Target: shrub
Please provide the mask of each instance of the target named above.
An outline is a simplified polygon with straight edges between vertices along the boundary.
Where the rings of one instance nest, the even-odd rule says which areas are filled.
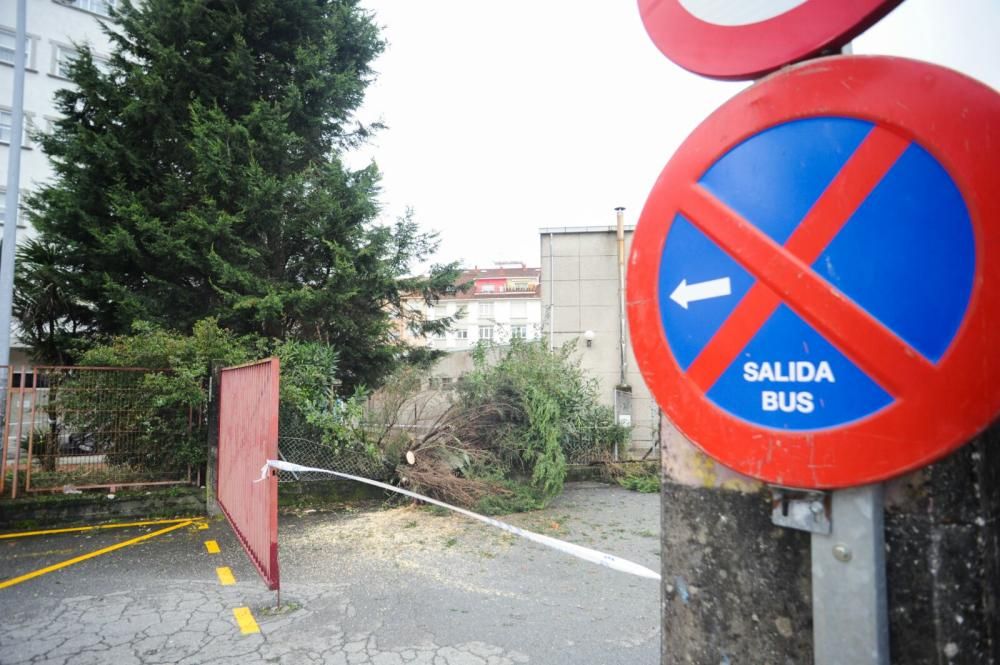
[[[78,369],[52,379],[49,402],[64,414],[66,429],[92,436],[112,463],[142,469],[174,468],[204,463],[206,450],[205,430],[200,415],[205,412],[208,380],[213,362],[240,364],[254,357],[257,346],[256,339],[238,337],[219,327],[215,319],[206,319],[195,324],[192,335],[184,335],[141,322],[134,324],[132,335],[114,337],[106,344],[93,347],[81,356]],[[97,372],[85,367],[142,367],[157,371],[143,373]]]
[[[583,437],[595,438],[599,432],[610,434],[602,443],[607,451],[627,434],[627,429],[615,426],[610,409],[597,404],[597,381],[587,378],[572,355],[572,347],[551,351],[541,344],[515,340],[508,349],[479,347],[474,356],[474,369],[460,381],[454,400],[430,426],[404,443],[409,447],[400,452],[398,439],[391,442],[397,451],[397,477],[417,490],[490,513],[540,508],[561,491],[567,470],[567,448],[579,446]],[[420,399],[417,393],[402,391],[405,399],[389,400],[403,409]],[[404,464],[401,459],[406,451],[413,453],[413,460]]]

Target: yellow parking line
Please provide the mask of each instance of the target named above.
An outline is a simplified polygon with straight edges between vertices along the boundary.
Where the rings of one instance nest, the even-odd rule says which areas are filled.
[[[198,524],[199,529],[204,522],[204,518],[179,518],[175,519],[153,520],[145,521],[76,527],[10,533],[4,534],[0,534],[0,539],[9,539],[40,535],[47,535],[63,533],[81,532],[94,530],[120,528],[147,526],[165,524],[176,524],[181,523],[194,524]]]
[[[234,616],[240,628],[242,634],[260,633],[259,627],[248,607],[240,607],[233,609]]]
[[[229,567],[218,567],[216,570],[219,581],[221,585],[235,585],[235,580],[234,575]]]
[[[206,549],[209,554],[216,554],[220,553],[220,548],[216,540],[208,540],[204,542],[204,544]]]
[[[153,532],[67,560],[20,576],[0,582],[0,590],[40,576],[110,552],[142,542],[192,524],[190,519]]]

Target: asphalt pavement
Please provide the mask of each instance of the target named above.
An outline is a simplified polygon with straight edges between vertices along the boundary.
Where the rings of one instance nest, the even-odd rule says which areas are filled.
[[[0,539],[0,587],[0,634],[0,664],[78,665],[178,663],[190,664],[487,665],[655,665],[659,657],[659,584],[586,563],[462,517],[411,505],[393,508],[281,515],[280,523],[281,598],[267,590],[224,520],[152,524],[124,528]],[[548,509],[503,518],[518,526],[614,554],[659,571],[659,495],[644,495],[597,483],[573,483]],[[103,552],[75,564],[28,578],[32,573],[91,552]],[[164,532],[112,551],[107,549],[156,532]]]

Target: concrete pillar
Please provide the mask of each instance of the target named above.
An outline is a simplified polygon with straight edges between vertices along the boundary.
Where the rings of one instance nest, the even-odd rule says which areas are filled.
[[[770,517],[770,492],[766,486],[722,467],[701,453],[664,420],[661,437],[663,467],[662,516],[662,663],[806,665],[813,662],[810,550],[810,533],[773,526]],[[901,665],[1000,664],[1000,615],[997,602],[1000,591],[1000,426],[996,426],[942,462],[886,484],[885,526],[891,662]]]

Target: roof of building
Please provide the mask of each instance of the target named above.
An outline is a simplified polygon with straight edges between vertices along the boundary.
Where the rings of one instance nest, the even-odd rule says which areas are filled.
[[[616,233],[618,228],[614,225],[608,226],[578,226],[548,227],[540,228],[538,232],[542,235],[559,234],[600,233]],[[632,232],[635,228],[635,224],[626,224],[622,225],[625,232]]]
[[[530,287],[510,288],[505,286],[493,291],[476,290],[475,285],[463,291],[458,291],[453,294],[442,294],[442,300],[472,300],[495,299],[531,299],[540,297],[540,281],[541,268],[527,268],[523,264],[519,267],[479,268],[464,269],[454,284],[458,286],[472,282],[500,280],[526,280],[530,282]]]
[[[538,278],[541,273],[541,268],[530,268],[523,265],[519,267],[480,268],[476,267],[463,269],[462,273],[459,279],[461,283],[478,279],[524,278],[525,277],[531,277]]]

